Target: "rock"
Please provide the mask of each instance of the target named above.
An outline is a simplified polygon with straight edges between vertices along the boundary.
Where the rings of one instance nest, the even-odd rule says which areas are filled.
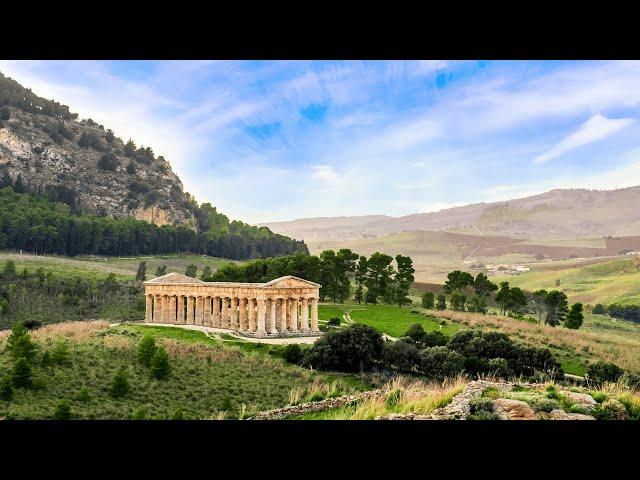
[[[497,415],[500,420],[535,420],[536,416],[534,410],[524,401],[501,398],[499,398],[493,401],[493,410]]]
[[[568,413],[562,410],[555,409],[548,414],[550,420],[595,420],[595,418],[589,415],[585,415],[576,413]]]
[[[570,391],[561,391],[560,393],[566,397],[573,402],[578,404],[582,407],[589,409],[595,408],[597,406],[597,402],[589,394],[583,393],[578,393]]]

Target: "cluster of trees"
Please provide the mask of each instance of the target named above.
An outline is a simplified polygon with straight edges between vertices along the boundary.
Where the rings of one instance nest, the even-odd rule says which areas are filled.
[[[25,88],[14,80],[0,73],[0,106],[11,106],[29,113],[35,113],[66,120],[73,120],[77,119],[78,115],[69,111],[69,107],[61,104],[52,100],[47,100],[36,95],[29,89]]]
[[[448,338],[441,334],[426,333],[420,324],[413,324],[400,340],[385,342],[379,332],[373,328],[362,324],[355,324],[341,330],[330,331],[309,349],[296,356],[301,364],[324,370],[335,370],[349,372],[370,370],[393,371],[418,374],[437,379],[454,376],[464,372],[471,374],[492,374],[505,378],[516,376],[532,377],[538,374],[562,377],[563,371],[548,349],[522,346],[513,342],[505,334],[472,330],[460,332]]]
[[[539,323],[544,318],[546,324],[553,326],[563,324],[566,328],[579,329],[583,322],[583,305],[578,302],[569,306],[566,294],[557,290],[548,291],[543,289],[530,293],[526,292],[518,287],[511,287],[508,282],[502,282],[498,285],[490,281],[484,273],[478,273],[475,278],[468,272],[457,270],[449,273],[441,294],[436,297],[432,291],[423,292],[422,303],[423,308],[444,310],[447,306],[447,293],[449,304],[453,310],[486,313],[488,300],[493,302],[500,308],[500,314],[519,317],[526,313],[533,312],[537,313]]]
[[[13,261],[7,260],[0,271],[0,328],[5,328],[20,321],[32,324],[48,323],[89,318],[106,318],[115,313],[120,319],[138,319],[144,316],[144,299],[140,283],[119,281],[113,273],[102,279],[75,277],[64,277],[45,270],[41,267],[33,272],[25,268],[18,272]]]
[[[49,200],[50,196],[77,198],[73,194],[63,189],[51,189],[48,195],[15,192],[13,187],[0,188],[0,249],[22,250],[40,254],[57,254],[69,256],[84,254],[113,255],[148,255],[168,253],[193,252],[234,259],[244,259],[286,255],[296,252],[309,253],[304,242],[273,233],[265,227],[259,228],[235,221],[230,222],[226,216],[217,213],[214,208],[206,204],[200,212],[197,231],[182,225],[165,225],[160,227],[152,223],[131,218],[114,218],[91,215],[75,215],[69,205]]]
[[[349,249],[341,249],[337,251],[325,250],[318,256],[298,254],[249,262],[243,265],[229,264],[208,276],[203,275],[202,280],[209,281],[263,282],[287,275],[297,276],[321,284],[320,295],[322,301],[329,299],[335,302],[342,302],[351,296],[352,279],[355,283],[354,299],[359,302],[372,303],[384,302],[397,304],[401,306],[410,303],[408,296],[409,288],[414,281],[412,261],[410,257],[399,255],[395,257],[395,269],[393,263],[394,257],[377,252],[368,257],[356,254]]]
[[[612,317],[625,319],[633,322],[640,323],[640,305],[635,305],[631,304],[627,305],[623,305],[614,303],[607,306],[600,304],[594,305],[592,312],[595,314],[607,314]]]

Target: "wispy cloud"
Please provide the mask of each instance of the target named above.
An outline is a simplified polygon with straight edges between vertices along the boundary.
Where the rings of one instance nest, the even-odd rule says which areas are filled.
[[[634,119],[629,118],[613,119],[609,119],[600,114],[596,114],[587,121],[576,131],[566,137],[550,149],[535,159],[535,163],[543,163],[560,156],[574,149],[603,139],[634,123]]]

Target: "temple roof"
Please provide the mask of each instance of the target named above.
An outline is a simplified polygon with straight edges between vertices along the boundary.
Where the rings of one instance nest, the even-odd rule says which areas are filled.
[[[287,288],[306,287],[321,288],[321,285],[298,277],[289,275],[277,278],[268,282],[264,283],[232,282],[205,282],[199,279],[190,277],[179,273],[171,273],[143,282],[146,285],[154,285],[181,284],[206,285],[225,287],[243,287],[266,288],[272,287]]]

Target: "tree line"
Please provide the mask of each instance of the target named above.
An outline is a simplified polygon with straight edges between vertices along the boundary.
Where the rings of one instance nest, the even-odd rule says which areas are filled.
[[[49,199],[73,195],[65,190],[52,189],[46,194],[20,193],[13,190],[20,177],[13,184],[0,189],[0,249],[21,250],[39,254],[56,254],[70,256],[89,254],[112,256],[129,255],[150,255],[170,253],[192,252],[233,259],[248,259],[309,252],[304,242],[273,233],[266,227],[258,228],[236,221],[231,221],[208,204],[198,207],[196,230],[184,225],[168,225],[158,226],[152,223],[132,218],[116,218],[91,215],[75,215],[67,204]]]
[[[252,261],[242,265],[229,264],[203,279],[209,281],[266,282],[285,275],[294,275],[321,284],[320,295],[321,302],[328,298],[334,302],[343,302],[353,294],[356,301],[375,304],[381,302],[402,305],[412,303],[408,297],[410,287],[414,280],[414,272],[412,258],[396,254],[395,258],[378,252],[374,253],[368,258],[353,252],[349,249],[341,249],[337,251],[325,250],[317,256],[298,254]],[[355,290],[351,285],[355,282]]]
[[[488,310],[487,301],[492,301],[500,310],[500,314],[509,316],[520,317],[526,313],[536,313],[540,324],[544,317],[544,323],[551,326],[563,324],[566,328],[579,329],[583,322],[583,305],[579,301],[569,306],[566,294],[557,290],[548,291],[543,289],[532,292],[527,292],[517,287],[511,287],[508,282],[492,283],[484,273],[478,273],[476,277],[465,271],[456,270],[449,273],[441,293],[436,297],[434,292],[428,291],[422,295],[422,306],[426,308],[443,310],[447,308],[447,301],[453,310],[474,312],[486,314]]]

